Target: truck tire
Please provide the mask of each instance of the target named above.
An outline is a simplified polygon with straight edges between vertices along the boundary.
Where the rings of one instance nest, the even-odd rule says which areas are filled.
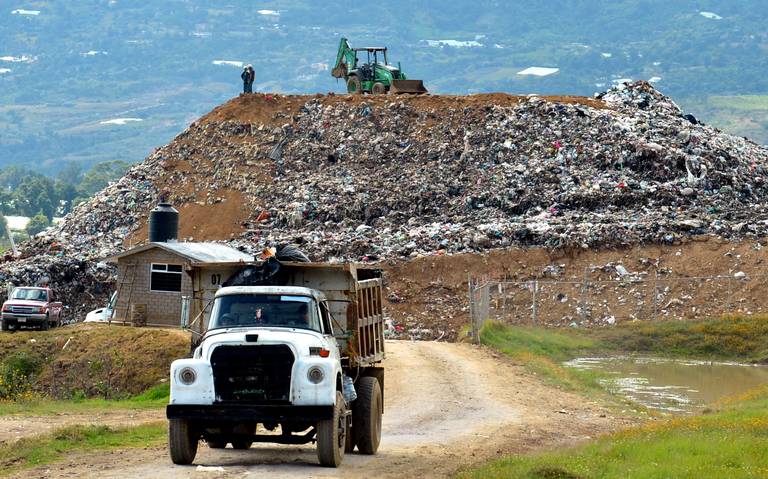
[[[356,445],[355,438],[355,433],[352,425],[351,425],[349,421],[347,423],[347,427],[345,445],[345,453],[352,453],[354,450]]]
[[[179,465],[187,465],[192,463],[196,455],[198,447],[198,438],[194,434],[189,420],[183,419],[169,419],[169,452],[173,463]]]
[[[4,331],[8,331],[9,329],[9,327],[6,321],[4,320],[0,320],[0,330]]]
[[[357,391],[357,398],[353,404],[353,425],[355,433],[355,442],[360,453],[370,455],[375,454],[380,444],[383,406],[382,401],[382,390],[376,377],[366,376],[360,379],[356,387]]]
[[[233,449],[243,450],[247,450],[248,449],[252,446],[253,442],[254,441],[242,440],[240,441],[233,441],[232,444]]]
[[[382,95],[387,93],[387,91],[386,87],[383,83],[379,82],[377,82],[373,84],[372,89],[372,94],[377,95]]]
[[[47,331],[49,329],[50,325],[49,321],[49,317],[47,314],[45,318],[40,325],[40,329],[43,331]]]
[[[327,420],[319,421],[317,428],[317,453],[320,464],[325,467],[338,467],[344,458],[346,439],[347,427],[347,421],[345,413],[345,404],[343,396],[341,392],[337,391],[333,417]]]
[[[211,440],[207,440],[208,447],[212,449],[222,449],[226,448],[227,443],[222,441]]]
[[[357,76],[351,76],[347,82],[347,88],[349,94],[362,94],[362,84],[360,80]]]

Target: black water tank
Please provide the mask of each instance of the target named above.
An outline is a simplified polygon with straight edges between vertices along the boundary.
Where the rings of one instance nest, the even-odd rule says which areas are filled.
[[[179,212],[168,203],[162,202],[150,212],[149,219],[149,242],[165,242],[178,239]]]

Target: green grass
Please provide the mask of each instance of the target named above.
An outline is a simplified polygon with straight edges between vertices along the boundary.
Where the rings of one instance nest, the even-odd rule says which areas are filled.
[[[712,96],[708,98],[708,103],[715,108],[721,108],[732,109],[742,111],[768,110],[768,95],[742,95],[738,96]]]
[[[78,452],[91,452],[99,450],[136,448],[162,445],[166,439],[166,424],[165,421],[128,428],[113,429],[106,426],[72,426],[60,429],[50,434],[26,438],[10,443],[0,444],[0,476],[7,476],[22,470],[51,463],[61,459],[68,454]]]
[[[74,414],[85,414],[118,410],[143,410],[160,409],[168,403],[169,397],[169,386],[166,382],[153,387],[141,394],[125,400],[83,399],[77,400],[60,400],[40,399],[28,401],[0,401],[0,417],[9,415],[32,416],[43,416],[63,413]]]
[[[558,331],[539,328],[508,326],[498,323],[488,322],[481,330],[480,339],[483,344],[498,350],[524,365],[530,371],[539,375],[551,384],[573,390],[600,389],[596,379],[600,376],[592,371],[585,371],[564,367],[562,362],[579,356],[596,348],[599,344],[591,339],[571,333],[566,330]]]
[[[519,457],[509,457],[461,474],[461,479],[480,478],[560,479],[660,479],[664,478],[729,479],[768,477],[768,414],[768,388],[748,397],[740,398],[743,402],[722,406],[720,411],[714,414],[649,423],[644,426],[607,436],[587,445],[566,450]]]
[[[638,322],[588,332],[571,330],[569,334],[590,335],[596,343],[593,351],[646,354],[669,357],[699,358],[708,359],[727,359],[743,361],[765,362],[768,358],[768,317],[735,317],[701,321]]]

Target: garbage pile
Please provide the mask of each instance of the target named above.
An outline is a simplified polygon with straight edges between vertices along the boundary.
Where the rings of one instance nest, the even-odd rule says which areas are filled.
[[[278,107],[296,98],[268,95],[276,106],[269,122],[237,117],[245,100],[237,98],[217,109],[217,115],[197,121],[165,147],[159,149],[122,178],[73,211],[62,223],[24,246],[27,260],[0,264],[0,274],[16,279],[19,269],[33,264],[41,276],[53,265],[77,260],[90,265],[124,249],[124,239],[136,231],[163,192],[174,205],[213,205],[224,201],[224,190],[240,191],[248,218],[236,231],[235,244],[256,250],[282,243],[296,243],[313,261],[377,261],[512,247],[601,248],[643,243],[674,243],[690,235],[712,235],[724,238],[760,237],[768,233],[766,194],[768,190],[768,148],[699,123],[645,81],[620,86],[591,99],[565,102],[532,96],[512,102],[483,101],[482,96],[447,101],[444,97],[309,97],[291,116]],[[86,284],[97,282],[98,275],[85,268]],[[269,118],[269,112],[259,110],[258,118]],[[56,253],[49,251],[52,243],[59,244]],[[209,221],[227,221],[218,215]]]
[[[417,108],[405,101],[391,100],[384,105],[339,103],[328,105],[317,99],[304,105],[294,125],[283,129],[285,143],[274,157],[276,174],[273,182],[259,190],[260,203],[271,206],[247,237],[255,241],[304,240],[303,249],[316,257],[375,261],[383,259],[442,253],[471,252],[514,246],[599,248],[641,243],[673,243],[688,235],[711,234],[726,238],[765,235],[768,223],[758,219],[766,208],[768,148],[722,133],[683,116],[680,108],[643,81],[613,89],[601,96],[606,108],[599,109],[584,105],[555,103],[534,97],[513,107],[489,106],[459,110],[433,111]]]

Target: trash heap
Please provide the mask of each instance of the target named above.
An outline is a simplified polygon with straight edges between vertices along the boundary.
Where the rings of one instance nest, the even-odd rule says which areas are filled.
[[[533,96],[496,101],[500,95],[461,97],[383,97],[306,96],[291,115],[280,104],[295,104],[296,97],[247,95],[236,98],[195,123],[116,182],[68,215],[61,224],[24,245],[24,260],[0,264],[0,275],[15,282],[31,267],[30,278],[45,275],[53,266],[81,261],[84,287],[98,282],[103,269],[92,267],[105,257],[121,251],[163,192],[174,205],[212,205],[225,201],[223,191],[241,192],[247,220],[238,224],[233,243],[252,250],[281,243],[296,243],[313,261],[378,261],[513,247],[603,248],[646,243],[676,243],[688,235],[712,235],[724,238],[760,237],[767,234],[768,148],[702,124],[644,81],[615,88],[592,99],[562,101]],[[259,97],[259,112],[248,112],[248,99]],[[209,221],[227,221],[217,215]],[[73,285],[71,298],[79,297]]]
[[[277,156],[272,150],[276,173],[273,181],[259,192],[262,204],[270,206],[246,237],[258,242],[303,241],[302,247],[314,257],[365,260],[400,258],[439,253],[472,252],[515,246],[542,246],[550,248],[601,248],[643,243],[676,243],[682,236],[710,234],[726,238],[765,235],[768,223],[758,219],[766,207],[768,148],[734,137],[684,117],[679,107],[644,81],[615,89],[602,95],[604,108],[550,102],[535,96],[513,107],[486,106],[443,111],[416,108],[407,101],[392,99],[383,105],[309,102],[302,108],[294,125],[284,128],[285,142]]]

